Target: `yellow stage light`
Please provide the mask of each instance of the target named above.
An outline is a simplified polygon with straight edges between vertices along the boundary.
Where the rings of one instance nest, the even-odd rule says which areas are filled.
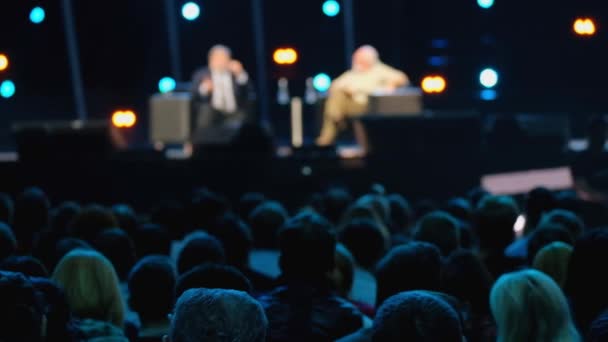
[[[117,128],[130,128],[134,127],[137,121],[137,117],[135,113],[131,110],[118,110],[113,113],[112,118],[112,124]]]
[[[274,51],[273,55],[273,59],[276,64],[281,65],[291,65],[295,64],[298,60],[299,56],[297,51],[293,48],[279,48]]]
[[[424,92],[428,94],[437,94],[442,93],[446,90],[447,86],[447,81],[443,76],[437,75],[432,75],[430,76],[426,76],[422,81],[421,85]]]

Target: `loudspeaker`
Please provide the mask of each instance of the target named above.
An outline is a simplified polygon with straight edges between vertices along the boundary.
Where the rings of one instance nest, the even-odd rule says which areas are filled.
[[[190,140],[191,124],[191,97],[189,93],[171,93],[167,94],[157,94],[152,96],[149,101],[150,113],[150,139],[152,143],[184,143]]]
[[[418,88],[404,88],[393,94],[387,95],[371,95],[369,101],[369,112],[374,114],[402,116],[417,115],[421,114],[423,111],[422,91]]]

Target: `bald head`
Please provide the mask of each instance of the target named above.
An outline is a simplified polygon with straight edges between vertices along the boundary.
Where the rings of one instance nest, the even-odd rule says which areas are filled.
[[[208,57],[208,65],[211,70],[222,71],[226,71],[229,67],[230,62],[232,58],[232,54],[231,50],[227,46],[221,45],[215,45],[209,50]]]
[[[369,45],[363,45],[354,52],[352,60],[352,66],[353,70],[361,72],[365,72],[371,69],[375,65],[379,62],[379,54],[377,50],[373,46]]]

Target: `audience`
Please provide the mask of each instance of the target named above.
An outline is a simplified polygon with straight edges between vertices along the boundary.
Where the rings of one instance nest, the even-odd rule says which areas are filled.
[[[29,253],[40,232],[48,228],[49,224],[49,215],[50,203],[45,193],[40,188],[28,188],[18,196],[15,205],[13,223],[13,230],[18,242],[18,251],[21,253]]]
[[[571,318],[567,300],[558,285],[549,276],[534,270],[526,270],[504,275],[499,278],[492,290],[490,296],[490,306],[497,325],[498,341],[512,342],[527,341],[580,341],[579,335]]]
[[[414,235],[415,240],[431,243],[438,247],[444,257],[446,257],[451,253],[460,247],[460,232],[458,223],[456,219],[445,212],[435,211],[424,216],[419,222]]]
[[[70,223],[68,229],[70,236],[86,241],[88,243],[93,243],[94,239],[103,231],[109,229],[113,229],[119,227],[119,223],[118,221],[111,211],[99,205],[94,204],[85,207],[76,215]]]
[[[11,228],[6,224],[0,221],[0,261],[1,261],[14,254],[17,250],[17,240]]]
[[[197,266],[207,263],[224,263],[225,259],[225,253],[221,241],[205,232],[199,231],[186,237],[183,248],[179,253],[177,260],[177,270],[179,275],[183,274]]]
[[[547,245],[554,242],[562,242],[571,245],[574,243],[573,239],[569,231],[561,224],[549,223],[545,223],[534,230],[529,236],[527,246],[527,259],[528,265],[531,265],[538,251]]]
[[[0,263],[0,270],[13,272],[20,273],[29,277],[33,277],[48,278],[49,274],[47,270],[43,264],[37,259],[31,256],[11,256],[11,257],[4,259],[4,261]]]
[[[532,267],[544,273],[549,276],[563,289],[565,285],[567,278],[569,263],[573,249],[571,245],[559,241],[548,244],[537,252],[532,263]]]
[[[94,239],[93,245],[95,249],[104,255],[112,264],[121,282],[122,283],[126,282],[129,272],[135,263],[136,259],[134,243],[127,233],[120,229],[110,229],[102,232]]]
[[[0,341],[23,342],[44,342],[47,334],[45,320],[44,303],[41,294],[37,292],[30,280],[20,274],[7,272],[0,272],[0,310]]]
[[[248,219],[253,235],[255,248],[264,249],[275,249],[277,245],[277,235],[279,230],[288,219],[288,213],[284,207],[279,202],[273,201],[266,201],[257,206],[251,213]]]
[[[153,223],[142,224],[135,232],[133,241],[134,240],[137,257],[142,258],[151,255],[170,255],[172,242],[171,234],[161,225]]]
[[[12,198],[9,194],[0,192],[0,221],[9,224],[13,224],[14,207],[14,203]]]
[[[252,286],[249,280],[237,269],[231,266],[208,263],[203,265],[198,266],[179,276],[175,287],[176,297],[180,296],[189,289],[198,288],[221,289],[237,290],[248,293],[252,293]]]

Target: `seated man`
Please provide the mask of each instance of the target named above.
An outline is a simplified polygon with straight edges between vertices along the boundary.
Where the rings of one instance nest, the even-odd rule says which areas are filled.
[[[369,96],[376,92],[393,93],[397,88],[409,85],[409,79],[404,73],[388,66],[381,62],[377,51],[373,46],[365,45],[355,51],[352,61],[352,69],[344,73],[333,82],[325,107],[323,125],[320,136],[317,140],[318,145],[329,145],[333,143],[337,134],[338,127],[342,125],[345,118],[359,116],[365,113],[368,107]]]
[[[192,128],[193,140],[198,140],[206,128],[212,134],[212,129],[224,126],[233,126],[237,127],[244,121],[247,101],[249,100],[250,90],[249,76],[239,61],[232,59],[232,52],[227,46],[217,45],[210,49],[208,56],[208,66],[198,70],[193,74],[192,89]]]

